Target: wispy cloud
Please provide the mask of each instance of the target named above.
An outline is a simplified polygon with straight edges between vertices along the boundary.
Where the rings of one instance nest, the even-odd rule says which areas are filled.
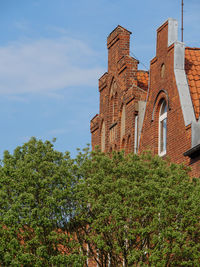
[[[48,28],[47,29],[57,33],[60,34],[64,35],[68,34],[68,32],[65,28],[53,26],[48,26]]]
[[[15,95],[11,94],[13,95],[6,95],[5,98],[6,99],[10,101],[16,102],[27,103],[28,103],[28,99],[25,97],[21,95]]]
[[[57,39],[42,39],[34,41],[28,40],[21,42],[16,42],[4,47],[0,47],[0,94],[13,94],[15,95],[23,93],[51,93],[70,86],[89,86],[95,84],[99,75],[103,73],[103,69],[93,62],[93,58],[97,56],[95,52],[88,45],[81,41],[66,37],[61,37]]]

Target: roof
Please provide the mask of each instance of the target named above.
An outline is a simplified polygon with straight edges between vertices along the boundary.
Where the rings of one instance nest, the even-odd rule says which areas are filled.
[[[120,25],[119,25],[115,27],[113,31],[112,29],[112,32],[108,35],[108,39],[110,35],[111,36],[114,31],[119,30],[123,32],[127,32],[127,33],[131,34],[133,33]]]
[[[147,90],[148,90],[148,81],[149,75],[148,71],[138,70],[137,74],[137,78],[138,84],[136,85],[142,89]]]
[[[194,48],[186,47],[185,52],[185,69],[187,77],[190,90],[191,98],[193,103],[196,119],[199,119],[200,113],[200,48]]]

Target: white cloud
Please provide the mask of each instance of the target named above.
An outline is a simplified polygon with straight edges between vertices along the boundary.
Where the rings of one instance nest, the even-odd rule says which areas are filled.
[[[64,35],[68,34],[68,30],[67,32],[66,28],[59,27],[53,26],[48,26],[47,29],[62,35]]]
[[[97,56],[95,52],[82,41],[64,37],[56,39],[43,39],[35,41],[17,42],[10,44],[5,47],[0,47],[0,94],[13,94],[15,95],[23,93],[50,93],[71,86],[85,86],[95,85],[97,82],[97,78],[102,74],[103,70],[95,64],[93,58]]]
[[[8,99],[7,100],[15,102],[28,103],[28,99],[26,97],[19,95],[15,95],[11,94],[13,95],[6,95],[6,98],[4,99]]]

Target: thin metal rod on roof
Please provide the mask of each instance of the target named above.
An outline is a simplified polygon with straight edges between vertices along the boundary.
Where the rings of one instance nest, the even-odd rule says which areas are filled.
[[[181,11],[182,15],[182,25],[181,29],[182,35],[181,41],[183,42],[183,30],[184,32],[183,23],[183,9],[184,5],[183,0],[182,1],[182,13]]]
[[[132,52],[130,50],[130,53],[135,59],[139,61],[140,64],[144,66],[144,67],[148,72],[148,69],[146,65],[140,61],[139,60],[136,55]]]

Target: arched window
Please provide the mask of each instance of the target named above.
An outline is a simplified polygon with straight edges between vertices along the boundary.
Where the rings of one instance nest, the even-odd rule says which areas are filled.
[[[116,91],[115,95],[112,95],[110,99],[110,107],[111,123],[112,123],[116,122],[118,113],[118,96]]]
[[[167,104],[165,100],[163,100],[160,107],[159,118],[159,136],[158,153],[161,157],[162,156],[166,154],[167,140]]]
[[[113,80],[111,85],[110,92],[110,109],[111,123],[114,123],[117,117],[117,113],[118,101],[117,90],[117,86],[116,81]]]
[[[102,123],[101,134],[101,151],[104,152],[105,150],[105,122]]]

